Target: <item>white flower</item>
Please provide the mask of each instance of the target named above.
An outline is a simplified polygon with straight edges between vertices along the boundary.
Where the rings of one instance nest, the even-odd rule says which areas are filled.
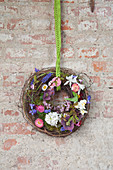
[[[85,110],[80,110],[80,113],[83,115],[88,112]]]
[[[42,87],[42,90],[45,91],[48,87],[45,83]]]
[[[47,114],[46,113],[45,120],[49,125],[57,127],[58,120],[60,123],[61,121],[61,115],[56,112],[49,112],[51,113]]]
[[[83,84],[78,83],[77,78],[77,76],[73,77],[75,76],[72,75],[68,77],[66,75],[66,79],[69,81],[66,81],[64,85],[67,85],[69,83],[71,89],[72,82],[73,83],[74,83],[78,84],[79,88],[78,93],[79,96],[81,88],[83,91],[85,87],[85,85]]]
[[[69,81],[66,81],[64,85],[67,85],[69,83],[71,89],[71,84],[75,82],[74,77],[73,79],[73,75],[69,76],[70,77],[66,76],[66,79]]]
[[[78,102],[77,106],[76,104],[75,107],[76,108],[81,110],[85,109],[85,106],[87,102],[84,98],[84,100],[80,100],[82,101]]]

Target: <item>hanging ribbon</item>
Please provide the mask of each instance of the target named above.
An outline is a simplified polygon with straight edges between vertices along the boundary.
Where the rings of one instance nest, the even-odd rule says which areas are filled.
[[[54,0],[54,11],[55,25],[55,30],[56,44],[57,55],[56,66],[56,77],[60,77],[60,57],[61,43],[61,11],[60,0]]]

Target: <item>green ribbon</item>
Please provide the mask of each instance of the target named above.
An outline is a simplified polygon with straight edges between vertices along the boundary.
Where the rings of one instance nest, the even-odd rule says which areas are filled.
[[[60,0],[54,0],[54,11],[55,25],[55,30],[56,44],[57,55],[56,66],[56,77],[60,77],[60,57],[61,43],[61,11]]]

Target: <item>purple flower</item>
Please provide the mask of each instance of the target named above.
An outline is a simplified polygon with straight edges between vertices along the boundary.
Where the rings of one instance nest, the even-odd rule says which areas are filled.
[[[36,104],[34,104],[29,104],[31,108],[32,110],[35,105]]]
[[[51,112],[51,109],[48,109],[44,110],[44,113],[48,113]]]
[[[73,76],[73,78],[77,77],[78,76]]]
[[[33,85],[34,81],[34,78],[33,78],[30,84],[31,85]]]
[[[33,115],[38,112],[34,109],[30,110],[29,113],[31,113]]]
[[[47,109],[51,109],[51,104],[50,104],[45,101],[43,101],[44,107],[45,105]]]
[[[61,127],[60,131],[65,131],[64,127]]]
[[[70,122],[69,120],[70,116],[66,116],[66,118],[63,118],[61,122],[61,124],[62,124],[64,129],[67,130],[72,131],[74,127],[74,124],[72,120]]]
[[[91,98],[90,94],[87,98],[87,103],[90,104],[91,102],[90,103]]]
[[[51,100],[51,96],[55,94],[54,88],[50,89],[48,89],[44,92],[43,99],[44,100]]]
[[[39,72],[40,70],[36,68],[35,67],[35,72]]]
[[[69,111],[71,102],[66,100],[66,103],[65,101],[64,106],[66,106],[66,107],[65,111]]]
[[[32,109],[28,112],[31,113],[33,115],[38,112],[36,110],[35,108],[34,110],[35,104],[29,104],[31,108]]]
[[[63,105],[60,109],[60,112],[64,112],[64,108]]]
[[[42,80],[43,83],[47,82],[48,80],[52,75],[52,73],[48,73]]]

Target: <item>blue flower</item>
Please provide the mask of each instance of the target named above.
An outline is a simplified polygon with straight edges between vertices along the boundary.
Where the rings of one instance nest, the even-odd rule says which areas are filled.
[[[36,104],[34,104],[29,104],[31,108],[32,110],[35,105]]]
[[[60,131],[65,131],[64,127],[61,127]]]
[[[73,78],[77,77],[78,76],[74,76],[73,74]]]
[[[35,72],[39,72],[40,70],[36,68],[35,67]]]
[[[32,109],[28,112],[31,113],[33,115],[38,112],[35,110],[37,109],[34,109],[35,104],[29,104],[31,108]]]
[[[34,81],[34,78],[33,78],[30,84],[31,85],[33,85]]]
[[[48,80],[52,75],[52,73],[48,73],[42,80],[43,83],[47,82]]]
[[[51,109],[46,109],[48,110],[44,110],[44,113],[48,113],[51,112]]]
[[[32,110],[30,110],[29,113],[31,113],[33,115],[38,112],[34,109]]]
[[[90,103],[91,98],[90,94],[87,98],[87,103],[90,104],[91,102]]]

